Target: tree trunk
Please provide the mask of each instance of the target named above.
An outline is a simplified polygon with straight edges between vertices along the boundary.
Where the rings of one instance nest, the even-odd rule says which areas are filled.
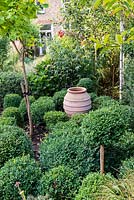
[[[122,94],[124,82],[124,57],[123,44],[121,44],[120,47],[120,59],[119,74],[119,81],[120,79],[119,88],[119,99],[122,100]],[[121,34],[124,30],[124,24],[123,15],[121,12],[120,21],[120,32]],[[123,39],[124,41],[124,38]]]
[[[104,145],[100,145],[100,173],[103,174],[104,174]]]
[[[20,41],[22,45],[22,53],[17,47],[15,41],[11,40],[11,41],[13,44],[16,50],[19,55],[20,59],[22,63],[22,69],[24,81],[24,86],[21,82],[22,94],[23,92],[24,96],[26,102],[26,106],[29,123],[30,135],[31,137],[33,134],[33,127],[31,114],[30,107],[30,103],[28,93],[29,91],[27,78],[26,73],[25,66],[24,57],[25,59],[25,54],[24,49],[25,49],[22,41],[20,39]]]
[[[26,73],[24,59],[24,49],[23,47],[22,58],[22,67],[24,82],[24,89],[25,93],[24,96],[25,94],[26,105],[28,117],[29,122],[30,136],[34,135],[33,134],[33,127],[31,114],[30,110],[30,106],[29,95],[28,97],[29,93],[28,95],[29,91],[28,84]]]

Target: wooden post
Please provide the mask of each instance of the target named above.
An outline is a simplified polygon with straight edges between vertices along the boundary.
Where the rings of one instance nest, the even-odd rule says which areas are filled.
[[[103,174],[104,174],[104,145],[100,145],[100,173]]]

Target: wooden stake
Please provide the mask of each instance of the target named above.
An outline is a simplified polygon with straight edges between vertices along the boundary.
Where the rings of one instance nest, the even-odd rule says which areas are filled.
[[[100,145],[100,173],[103,174],[104,174],[104,145]]]

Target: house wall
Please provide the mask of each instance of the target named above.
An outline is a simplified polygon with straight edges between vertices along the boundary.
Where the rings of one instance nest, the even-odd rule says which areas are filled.
[[[58,31],[62,29],[62,24],[61,26],[62,18],[61,9],[63,5],[62,0],[49,0],[47,1],[49,6],[48,8],[45,8],[45,14],[38,14],[37,16],[37,20],[36,18],[35,23],[39,25],[52,24],[53,29],[53,33],[55,36],[58,32]]]

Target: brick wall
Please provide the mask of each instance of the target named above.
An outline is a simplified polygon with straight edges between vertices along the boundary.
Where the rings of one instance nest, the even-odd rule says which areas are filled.
[[[62,25],[61,24],[62,20],[61,9],[63,5],[62,4],[62,0],[48,0],[49,7],[45,9],[45,14],[38,14],[38,16],[36,20],[35,21],[36,24],[42,25],[49,24],[53,24],[53,31],[54,35],[58,33],[58,31],[62,29]]]

